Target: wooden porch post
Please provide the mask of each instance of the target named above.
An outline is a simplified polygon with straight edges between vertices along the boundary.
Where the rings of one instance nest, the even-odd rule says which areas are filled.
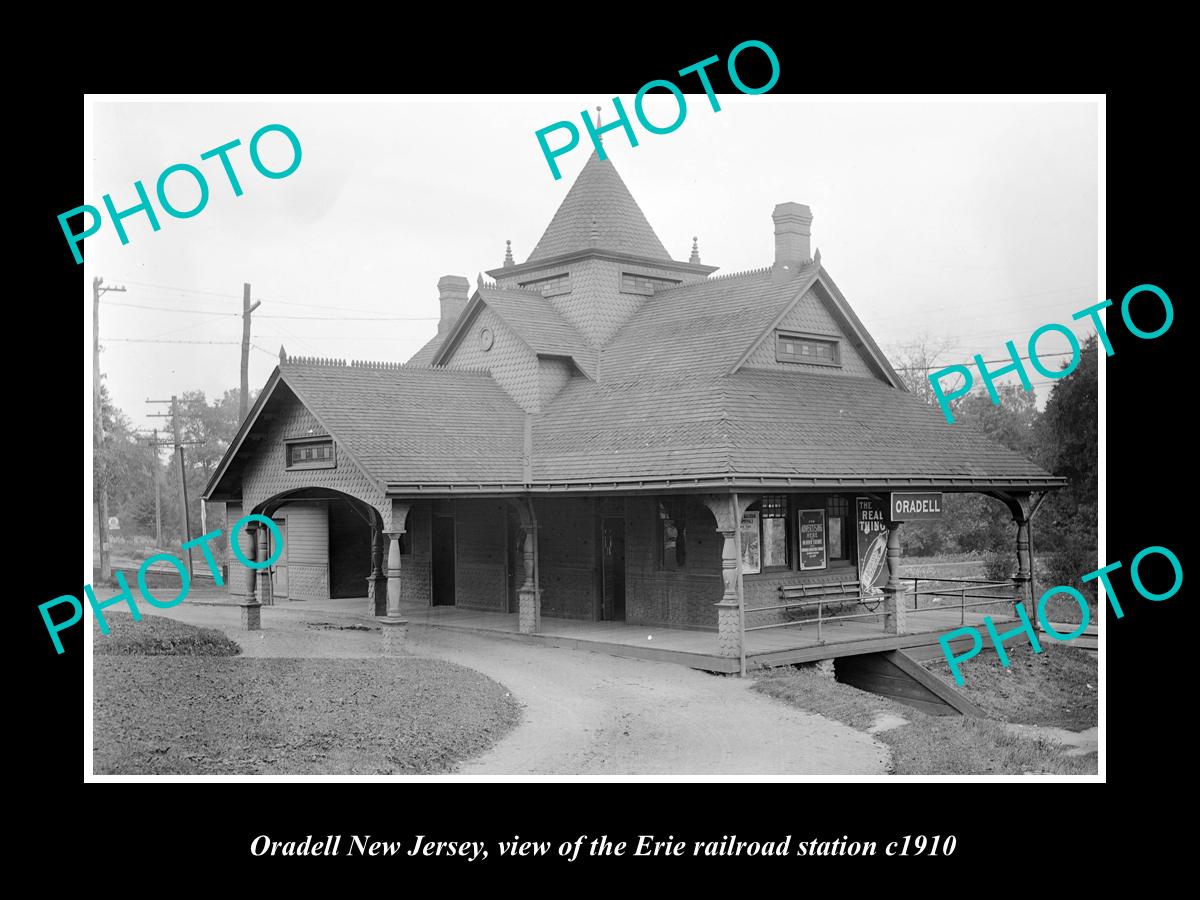
[[[392,500],[390,522],[385,522],[384,534],[387,538],[387,616],[381,620],[384,654],[397,655],[403,652],[407,628],[407,621],[401,617],[401,555],[399,542],[400,536],[406,532],[406,522],[408,513],[411,507],[410,503]]]
[[[519,629],[521,633],[531,634],[540,632],[540,591],[535,579],[535,549],[537,541],[537,525],[532,525],[525,531],[523,543],[523,563],[525,580],[518,592],[519,606]]]
[[[1032,492],[1014,492],[995,490],[986,493],[1004,502],[1011,513],[1017,528],[1016,540],[1017,572],[1013,577],[1014,587],[1014,604],[1026,604],[1029,619],[1035,629],[1041,626],[1036,614],[1035,607],[1031,545],[1031,521],[1048,494],[1042,491],[1035,503]]]
[[[886,554],[888,569],[888,579],[883,588],[885,595],[885,631],[892,634],[902,634],[904,627],[906,615],[903,583],[900,579],[901,553],[899,532],[901,523],[889,521]]]
[[[245,597],[241,605],[241,623],[244,631],[261,630],[261,605],[256,598],[256,589],[257,575],[256,571],[244,566]],[[257,543],[254,529],[259,527],[257,523],[251,521],[241,531],[238,537],[242,554],[246,560],[257,560]]]
[[[536,516],[531,497],[526,497],[523,503],[515,501],[523,533],[522,544],[522,560],[524,581],[518,590],[518,628],[520,633],[533,634],[540,632],[540,588],[537,563],[538,531]]]
[[[744,653],[744,633],[743,610],[740,602],[741,560],[738,550],[740,519],[746,508],[755,498],[740,499],[732,494],[706,495],[701,498],[716,520],[718,533],[723,536],[722,565],[723,595],[716,604],[718,623],[718,654],[723,657],[741,659]]]
[[[273,601],[270,570],[269,566],[265,566],[257,570],[258,586],[257,598],[260,605],[273,605]],[[268,548],[268,540],[269,530],[265,525],[259,524],[257,531],[257,551],[256,562],[264,564],[270,556]]]
[[[1030,522],[1037,507],[1033,502],[1032,493],[1018,493],[994,492],[993,495],[1005,502],[1017,527],[1015,552],[1017,559],[1017,573],[1013,576],[1014,588],[1014,604],[1026,604],[1028,615],[1035,628],[1039,627],[1034,606],[1030,541]]]
[[[387,617],[399,617],[401,610],[401,554],[399,542],[404,529],[397,531],[389,531],[385,532],[388,542],[386,577],[387,603]]]
[[[376,525],[371,524],[371,571],[367,578],[367,593],[368,601],[367,614],[371,616],[382,616],[386,614],[387,604],[387,583],[383,568],[383,549],[380,531]]]

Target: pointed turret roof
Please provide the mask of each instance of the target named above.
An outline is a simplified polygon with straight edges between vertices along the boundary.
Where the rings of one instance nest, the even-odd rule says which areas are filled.
[[[564,199],[546,230],[526,262],[531,262],[591,248],[669,261],[670,257],[610,160],[601,160],[595,150]]]

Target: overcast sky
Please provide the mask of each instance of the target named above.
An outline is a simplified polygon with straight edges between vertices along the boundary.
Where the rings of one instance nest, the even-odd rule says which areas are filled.
[[[156,424],[143,400],[200,388],[212,398],[239,384],[241,286],[247,281],[262,304],[254,318],[249,384],[260,389],[272,371],[281,343],[292,354],[403,361],[436,332],[438,277],[475,274],[501,265],[507,238],[519,263],[532,249],[591,151],[585,133],[577,150],[559,158],[564,178],[554,181],[533,134],[537,129],[602,103],[606,123],[613,115],[603,96],[310,102],[96,102],[93,107],[93,180],[84,201],[100,208],[106,192],[119,210],[137,203],[132,183],[140,178],[151,196],[160,171],[178,162],[195,164],[209,177],[209,205],[192,219],[172,219],[159,209],[161,231],[153,232],[142,214],[125,220],[131,243],[121,246],[110,223],[86,242],[89,315],[91,275],[129,290],[105,295],[101,308],[102,370],[116,403],[141,427]],[[772,208],[785,200],[809,204],[813,212],[813,246],[861,319],[885,350],[925,333],[954,342],[946,362],[965,362],[975,351],[996,359],[1010,337],[1022,348],[1033,330],[1101,300],[1097,278],[1097,113],[1095,103],[902,102],[876,103],[824,102],[770,95],[720,95],[721,112],[713,113],[704,95],[688,95],[688,118],[673,134],[656,136],[637,128],[640,145],[631,149],[621,132],[609,132],[605,149],[672,257],[686,261],[695,234],[703,261],[726,273],[769,265],[773,256]],[[272,181],[256,173],[246,152],[251,134],[268,122],[287,124],[300,138],[304,158],[292,176]],[[230,154],[245,193],[236,199],[216,159],[201,163],[199,154],[236,138],[243,144]],[[262,142],[264,160],[277,169],[290,159],[285,140],[276,133]],[[168,196],[183,210],[196,201],[186,175],[173,175]],[[646,105],[651,121],[669,123],[676,111],[670,96]],[[1050,334],[1039,347],[1046,353],[1066,349],[1065,340]],[[119,338],[219,342],[207,344],[122,342]]]

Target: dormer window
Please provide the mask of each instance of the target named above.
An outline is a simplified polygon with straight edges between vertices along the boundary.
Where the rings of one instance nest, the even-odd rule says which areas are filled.
[[[308,439],[286,442],[286,469],[292,470],[336,468],[336,460],[333,441],[328,438],[314,440]]]
[[[678,279],[673,279],[623,272],[621,276],[620,292],[644,295],[653,295],[654,291],[676,286],[682,282]]]
[[[840,342],[832,337],[783,332],[776,332],[776,359],[780,362],[841,367]]]
[[[538,292],[547,297],[570,293],[572,289],[569,271],[554,276],[518,283],[521,289]]]

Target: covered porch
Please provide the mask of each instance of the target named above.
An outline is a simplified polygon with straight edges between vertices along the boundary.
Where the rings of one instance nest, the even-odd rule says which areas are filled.
[[[428,626],[477,633],[545,646],[561,647],[618,656],[670,662],[709,672],[739,673],[741,660],[720,655],[715,635],[712,631],[639,625],[609,621],[592,621],[543,617],[538,632],[523,632],[517,614],[403,602],[396,612],[411,626]],[[825,624],[819,637],[814,623],[747,633],[745,645],[747,669],[803,663],[905,648],[917,654],[941,655],[938,636],[960,626],[961,621],[982,627],[983,613],[955,608],[933,609],[909,620],[901,634],[888,634],[880,624],[852,620]],[[305,603],[304,609],[358,617],[363,615],[364,599],[348,598]],[[997,624],[1014,620],[1011,614],[989,613]]]
[[[363,574],[353,596],[310,598],[306,605],[379,618],[387,622],[469,629],[633,657],[670,660],[709,671],[740,672],[757,667],[937,645],[937,637],[964,625],[980,625],[987,614],[997,623],[1016,620],[1014,603],[1031,604],[1028,522],[1037,507],[1033,493],[992,494],[1009,506],[1016,524],[1015,577],[1007,581],[907,579],[901,575],[900,518],[889,513],[889,494],[874,488],[788,490],[771,484],[767,491],[710,493],[650,487],[642,493],[547,496],[523,492],[491,497],[389,497],[373,507],[365,502],[352,545]],[[265,529],[246,548],[266,559]],[[271,573],[259,572],[259,596],[271,597]]]

